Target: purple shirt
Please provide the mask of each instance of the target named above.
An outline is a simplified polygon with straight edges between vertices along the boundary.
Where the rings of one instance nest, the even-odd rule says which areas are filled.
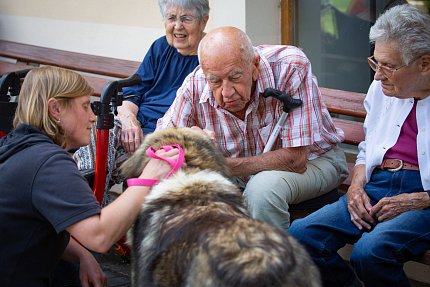
[[[387,151],[383,158],[400,159],[406,162],[418,166],[418,162],[417,147],[416,142],[418,130],[416,118],[416,112],[417,100],[415,100],[413,107],[402,126],[399,137],[395,145]]]

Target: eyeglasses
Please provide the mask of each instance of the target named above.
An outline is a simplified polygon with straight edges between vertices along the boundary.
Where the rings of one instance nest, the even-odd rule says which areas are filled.
[[[175,23],[179,20],[181,23],[185,25],[188,25],[193,24],[196,19],[196,17],[189,15],[185,15],[179,16],[179,19],[178,19],[176,15],[167,15],[166,18],[166,22],[170,24],[174,24]]]
[[[379,70],[384,76],[388,78],[392,77],[393,73],[403,68],[408,66],[418,59],[418,58],[413,59],[410,63],[402,65],[402,66],[396,68],[392,68],[382,65],[379,64],[374,58],[374,56],[373,56],[366,58],[368,59],[368,63],[372,70],[376,72]]]

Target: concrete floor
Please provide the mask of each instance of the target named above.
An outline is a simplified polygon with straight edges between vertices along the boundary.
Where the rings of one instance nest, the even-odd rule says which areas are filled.
[[[98,259],[100,264],[108,279],[108,287],[127,287],[131,286],[130,275],[130,263],[125,261],[117,254],[112,250],[106,254],[99,255]]]
[[[108,278],[108,287],[127,287],[131,286],[130,271],[130,263],[125,261],[117,254],[112,250],[109,253],[102,255],[98,258],[101,265]],[[410,281],[412,287],[430,287],[430,283],[426,283],[430,279],[430,275],[429,271],[430,267],[422,264],[411,265],[408,263],[405,268],[408,275],[411,279]]]

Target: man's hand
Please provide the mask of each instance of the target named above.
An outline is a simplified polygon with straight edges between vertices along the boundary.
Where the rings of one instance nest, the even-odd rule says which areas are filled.
[[[200,132],[211,139],[211,140],[215,140],[215,132],[207,129],[201,129],[201,128],[197,126],[193,126],[190,128],[196,131],[199,131]]]
[[[357,185],[351,185],[348,190],[346,195],[347,197],[347,207],[350,214],[351,220],[358,229],[362,230],[363,228],[367,229],[371,229],[375,223],[374,219],[370,213],[372,206],[371,206],[369,198],[362,187]]]
[[[389,220],[405,212],[415,210],[421,210],[427,208],[429,203],[428,202],[429,198],[427,192],[419,192],[415,193],[405,194],[400,194],[396,196],[382,198],[377,204],[372,207],[370,211],[370,215],[375,218],[380,222]]]
[[[304,173],[307,169],[307,165],[309,153],[309,147],[305,146],[303,147],[294,147],[286,149],[281,149],[282,153],[280,159],[281,159],[280,163],[283,163],[284,166],[279,169],[299,173]]]

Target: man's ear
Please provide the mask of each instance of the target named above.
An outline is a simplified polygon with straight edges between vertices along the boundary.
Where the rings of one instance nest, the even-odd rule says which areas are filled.
[[[430,73],[430,54],[426,54],[422,56],[421,57],[420,68],[422,72],[429,73]]]
[[[202,27],[205,27],[209,19],[209,16],[208,15],[204,17],[202,21],[202,23],[205,25]]]
[[[55,121],[59,121],[61,112],[60,105],[57,99],[53,98],[52,98],[48,100],[48,111],[51,118]]]

